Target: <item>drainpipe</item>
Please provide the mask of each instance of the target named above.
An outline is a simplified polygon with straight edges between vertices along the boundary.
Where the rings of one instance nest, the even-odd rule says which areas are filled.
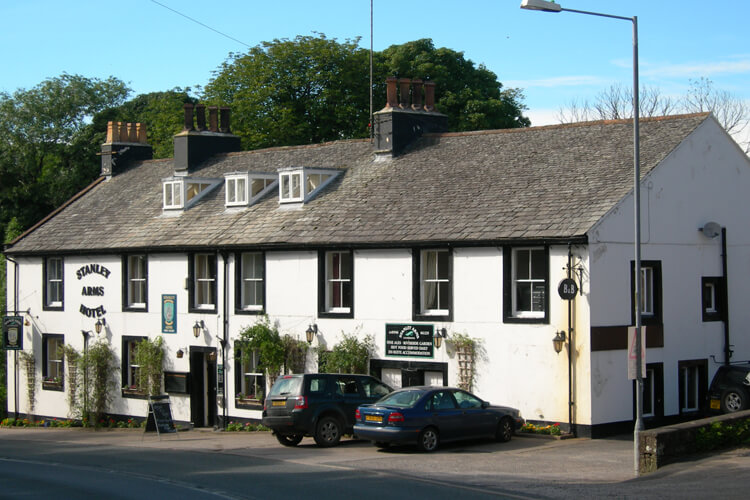
[[[568,300],[568,347],[568,398],[569,416],[568,420],[569,430],[575,437],[576,433],[572,425],[573,401],[572,376],[572,360],[574,344],[574,330],[572,324],[572,306],[573,300]],[[571,243],[568,243],[568,250],[567,277],[572,279],[573,269]]]
[[[727,259],[726,227],[722,227],[721,234],[721,239],[722,251],[721,255],[722,261],[722,278],[723,283],[722,290],[722,311],[724,327],[724,364],[729,366],[732,353],[730,346],[729,325],[728,300],[728,282]]]
[[[227,427],[228,411],[227,388],[227,360],[226,349],[228,337],[228,331],[229,327],[228,323],[229,311],[229,280],[228,257],[228,252],[222,250],[221,254],[223,262],[223,278],[224,282],[223,291],[223,336],[220,342],[222,351],[221,356],[223,368],[222,373],[222,397],[223,401],[222,416],[222,426],[225,431]]]
[[[18,419],[19,396],[18,371],[18,350],[14,350],[14,419]],[[15,260],[6,255],[5,256],[6,259],[14,264],[14,283],[13,304],[14,306],[12,310],[17,311],[18,309],[19,287],[19,265]]]

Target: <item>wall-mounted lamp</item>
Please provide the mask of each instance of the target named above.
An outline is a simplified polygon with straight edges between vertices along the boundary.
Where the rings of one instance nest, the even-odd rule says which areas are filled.
[[[318,332],[318,325],[314,323],[308,326],[308,328],[305,333],[306,333],[306,339],[308,344],[311,344],[314,338],[314,337]]]
[[[554,349],[558,355],[562,350],[566,339],[566,335],[564,331],[558,331],[555,336],[552,340]]]
[[[106,325],[106,319],[104,318],[99,318],[95,324],[95,333],[100,334],[104,325]]]
[[[200,321],[196,321],[195,325],[193,327],[193,331],[194,337],[198,338],[200,336],[201,332],[205,327],[204,321],[202,320],[198,320]]]
[[[184,354],[184,352],[181,348],[176,351],[176,357],[179,359],[183,358]]]
[[[434,335],[433,338],[434,347],[438,349],[441,347],[443,339],[447,337],[447,331],[445,328],[441,328],[436,330]]]
[[[24,320],[24,326],[30,326],[31,323],[30,322],[27,316]]]

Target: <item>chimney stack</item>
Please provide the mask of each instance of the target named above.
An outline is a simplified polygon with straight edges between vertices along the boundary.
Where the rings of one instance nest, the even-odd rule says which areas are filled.
[[[435,83],[418,79],[413,79],[389,77],[386,81],[386,104],[384,108],[374,114],[374,146],[377,154],[386,155],[393,157],[397,156],[424,133],[433,132],[447,132],[447,116],[436,111],[435,106]],[[422,101],[422,92],[424,92],[424,105]]]
[[[241,146],[239,137],[230,133],[230,108],[226,107],[208,106],[208,123],[206,123],[205,104],[199,104],[195,106],[197,117],[197,131],[193,123],[193,110],[194,106],[187,102],[184,106],[185,114],[185,121],[183,131],[174,136],[174,163],[175,173],[184,175],[203,161],[216,154],[230,152],[239,151]]]
[[[146,125],[141,123],[132,123],[109,121],[107,125],[107,130],[105,142],[101,148],[101,175],[108,177],[116,174],[115,168],[120,169],[124,168],[128,162],[151,159],[153,157],[152,148],[147,142]]]

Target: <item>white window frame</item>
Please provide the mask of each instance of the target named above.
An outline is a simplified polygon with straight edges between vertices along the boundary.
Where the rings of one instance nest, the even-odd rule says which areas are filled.
[[[137,309],[146,308],[148,293],[147,287],[148,277],[147,256],[144,254],[136,254],[132,255],[127,255],[127,297],[126,301],[127,307]],[[141,288],[143,302],[137,302],[132,299],[136,288]],[[138,275],[133,274],[137,269]]]
[[[654,292],[654,268],[649,266],[643,267],[642,265],[640,274],[641,284],[640,292],[641,312],[641,316],[652,317],[655,315]]]
[[[534,301],[533,296],[535,286],[541,284],[543,290],[546,290],[546,284],[548,273],[548,262],[545,266],[545,278],[533,278],[534,273],[532,256],[535,251],[541,252],[546,257],[545,247],[520,247],[512,249],[512,274],[511,278],[512,296],[512,313],[514,317],[523,318],[544,318],[548,298],[545,291],[544,303],[541,310],[535,311],[533,308]],[[530,287],[530,302],[531,310],[519,310],[518,299],[519,284]],[[528,252],[528,278],[518,278],[519,267],[519,258],[518,256],[520,252]]]
[[[62,336],[54,335],[49,335],[44,338],[47,345],[46,348],[46,358],[44,361],[46,365],[46,378],[49,379],[59,378],[59,384],[62,384],[64,375],[63,354],[58,352],[57,346],[62,347],[64,346],[64,339]]]
[[[718,312],[717,303],[717,288],[715,282],[708,281],[703,283],[704,312],[708,314],[714,314]],[[708,300],[704,300],[707,296]]]
[[[351,304],[353,291],[353,276],[350,275],[353,273],[353,253],[350,251],[330,251],[325,253],[325,281],[325,298],[326,312],[335,313],[351,313],[351,305],[345,306],[343,305],[333,306],[335,299],[335,295],[338,294],[339,304],[344,304],[347,300]],[[349,276],[343,276],[345,268],[343,259],[348,259],[349,263],[348,268]],[[344,293],[347,283],[349,286],[349,294]],[[338,265],[334,265],[334,258],[338,256]]]
[[[315,168],[311,167],[294,167],[279,171],[279,203],[294,203],[305,202],[324,187],[335,179],[341,172],[340,170]]]
[[[264,299],[263,295],[264,281],[264,254],[261,252],[242,252],[240,258],[240,309],[247,311],[262,311],[264,307]],[[256,293],[256,299],[255,303],[250,304],[246,292],[246,286],[254,286]],[[252,266],[247,266],[246,257],[252,258]],[[258,264],[259,266],[260,277],[255,275],[255,271],[258,270]],[[247,274],[248,267],[253,271],[252,275]]]
[[[655,417],[656,401],[656,393],[655,370],[652,368],[647,368],[643,378],[643,413],[642,417]],[[647,405],[650,404],[650,411],[646,411]]]
[[[445,316],[450,314],[451,289],[450,274],[450,253],[448,249],[426,249],[420,251],[420,309],[422,315],[431,316]],[[428,308],[427,289],[433,285],[435,288],[435,299],[437,307],[433,308]],[[440,260],[439,254],[444,254],[447,256],[446,263],[447,268],[443,270],[447,277],[441,277]],[[449,304],[440,304],[442,287],[448,287],[447,298]],[[435,254],[434,265],[434,274],[428,275],[428,267],[430,266],[429,257],[430,254]]]
[[[248,398],[257,400],[262,402],[262,399],[258,399],[258,389],[260,389],[262,395],[265,395],[265,381],[264,374],[258,371],[257,372],[258,355],[257,351],[252,351],[252,359],[247,364],[240,358],[240,365],[241,373],[239,390]],[[248,397],[249,393],[248,389],[249,383],[249,379],[253,380],[253,398]]]
[[[64,298],[64,261],[62,257],[48,257],[46,260],[45,269],[46,307],[62,307]]]
[[[680,412],[693,412],[700,409],[700,367],[696,365],[680,366],[680,377],[682,381],[681,387],[682,391],[682,402]],[[694,405],[689,404],[692,396]],[[691,388],[690,383],[691,379],[693,383]]]
[[[194,289],[194,309],[215,309],[217,300],[215,296],[216,286],[216,255],[209,253],[197,253],[193,255]],[[200,302],[201,298],[201,287],[207,287],[202,291],[207,292],[208,297],[204,297],[203,300],[207,298],[211,301]],[[211,259],[213,259],[213,265],[211,265]]]
[[[184,206],[185,194],[184,181],[180,179],[163,180],[163,209],[182,209]]]
[[[293,172],[285,172],[280,174],[280,202],[300,202],[304,200],[303,181],[303,171],[295,171]]]
[[[225,179],[225,206],[242,206],[247,205],[248,199],[248,176],[246,175],[237,175],[227,176]]]
[[[135,351],[137,343],[142,341],[145,337],[142,338],[130,339],[125,341],[125,352],[122,354],[127,357],[125,362],[126,366],[126,373],[124,377],[125,386],[124,389],[134,390],[138,390],[138,371],[141,366],[134,363],[135,355]]]

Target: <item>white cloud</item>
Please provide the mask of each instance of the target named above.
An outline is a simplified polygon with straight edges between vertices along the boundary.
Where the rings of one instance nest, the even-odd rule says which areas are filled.
[[[750,73],[750,58],[734,61],[700,62],[677,64],[655,65],[651,64],[641,68],[642,73],[647,76],[666,77],[687,77],[725,75]]]
[[[524,115],[528,117],[531,120],[532,126],[541,126],[546,125],[559,124],[560,122],[558,118],[559,111],[555,109],[535,109],[524,112]]]
[[[574,86],[591,85],[599,86],[608,84],[609,81],[600,77],[582,75],[575,76],[561,76],[543,79],[527,80],[514,80],[503,82],[506,87],[519,87],[524,88],[541,87],[545,88],[562,87],[570,87]]]

